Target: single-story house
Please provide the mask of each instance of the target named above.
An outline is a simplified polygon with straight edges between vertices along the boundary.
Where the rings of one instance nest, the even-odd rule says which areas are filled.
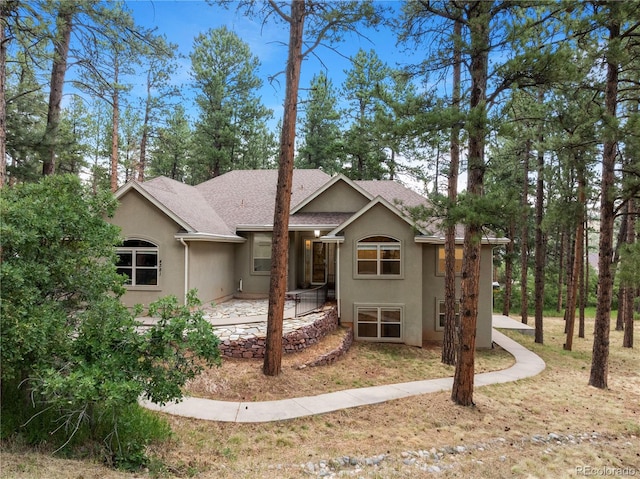
[[[330,282],[334,290],[341,324],[352,326],[356,340],[393,341],[421,347],[423,340],[442,340],[444,314],[444,235],[413,221],[406,210],[426,202],[424,197],[395,181],[354,181],[342,175],[330,176],[319,170],[296,170],[294,174],[289,225],[290,237],[288,284],[290,290],[312,287]],[[223,301],[232,297],[263,298],[268,296],[271,255],[271,238],[277,182],[277,170],[235,170],[192,187],[162,176],[145,182],[128,182],[115,193],[120,205],[111,221],[121,227],[124,241],[119,251],[118,269],[129,278],[123,301],[129,306],[148,303],[160,297],[172,294],[182,299],[189,289],[196,288],[202,301]],[[505,238],[487,237],[482,241],[480,296],[476,344],[481,348],[492,347],[492,254],[494,246],[505,243]],[[462,264],[462,232],[458,237],[457,268]]]

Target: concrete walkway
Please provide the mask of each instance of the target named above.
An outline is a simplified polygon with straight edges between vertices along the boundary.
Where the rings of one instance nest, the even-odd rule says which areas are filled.
[[[374,404],[405,397],[449,390],[452,388],[453,377],[345,390],[325,394],[280,400],[259,402],[231,402],[189,397],[178,403],[172,403],[162,406],[147,402],[141,403],[149,409],[164,412],[169,414],[205,420],[246,423],[256,423],[290,419],[325,413],[348,408]],[[475,386],[480,386],[514,381],[537,375],[545,369],[545,363],[540,357],[498,331],[493,329],[493,341],[514,356],[516,363],[508,369],[475,375]],[[503,316],[493,324],[497,327],[512,329],[521,329],[522,324]]]

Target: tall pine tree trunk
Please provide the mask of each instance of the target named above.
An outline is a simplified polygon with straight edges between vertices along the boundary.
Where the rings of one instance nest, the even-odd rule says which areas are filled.
[[[6,173],[7,169],[6,158],[6,99],[5,95],[6,87],[6,58],[7,46],[9,41],[6,37],[5,32],[5,25],[9,14],[8,5],[3,2],[0,6],[0,188],[4,187],[6,180]]]
[[[624,310],[623,321],[624,332],[623,339],[623,347],[629,348],[633,347],[634,306],[637,290],[635,286],[628,285],[624,287],[623,306],[619,309]],[[629,246],[634,244],[636,239],[635,236],[635,201],[633,197],[628,200],[628,228],[626,241]]]
[[[515,221],[512,217],[509,222],[509,234],[510,241],[507,245],[505,259],[505,286],[503,298],[503,304],[502,315],[508,316],[510,313],[512,295],[513,273],[513,260],[515,252]]]
[[[469,144],[468,167],[468,184],[467,191],[471,200],[480,200],[484,193],[483,188],[484,174],[486,166],[484,162],[484,151],[487,120],[486,90],[487,86],[490,21],[492,2],[475,2],[469,9],[469,23],[471,43],[471,57],[470,72],[471,80],[470,107],[470,117],[468,122]],[[464,406],[473,406],[475,347],[479,292],[479,280],[481,253],[482,225],[474,215],[468,219],[465,226],[463,268],[462,273],[459,347],[451,397],[456,404]]]
[[[112,135],[111,150],[110,173],[110,187],[112,192],[116,191],[118,187],[118,183],[119,143],[119,95],[118,82],[119,72],[117,58],[114,59],[114,88],[112,96]]]
[[[581,269],[579,289],[579,303],[580,307],[579,319],[578,338],[585,338],[585,313],[587,298],[588,261],[588,234],[586,212],[583,212],[583,226],[582,224],[583,232],[583,255]]]
[[[441,361],[445,364],[452,365],[456,364],[456,338],[457,334],[456,307],[455,260],[455,246],[456,224],[448,224],[445,233],[445,319],[442,355]],[[460,148],[460,128],[457,122],[451,129],[450,164],[448,176],[448,192],[449,208],[456,204],[458,183]],[[459,20],[454,22],[454,52],[453,75],[453,89],[452,106],[456,111],[460,112],[461,88],[461,40],[462,24]]]
[[[295,132],[297,112],[297,100],[301,68],[303,35],[305,8],[305,0],[291,0],[291,11],[289,19],[290,32],[286,73],[286,83],[284,113],[281,136],[279,162],[278,180],[274,218],[271,271],[265,352],[263,371],[266,376],[277,376],[281,372],[284,302],[287,284],[289,236],[288,230],[295,148]]]
[[[137,169],[137,181],[143,182],[145,178],[146,160],[146,153],[147,147],[150,116],[152,98],[151,91],[151,74],[150,70],[147,74],[147,95],[145,103],[145,113],[142,128],[142,132],[140,144],[140,157]]]
[[[544,274],[546,241],[542,227],[542,223],[544,210],[544,152],[540,149],[537,155],[536,207],[535,255],[534,290],[535,314],[535,342],[541,344],[544,342],[543,327],[544,291]],[[542,148],[543,139],[541,136],[539,148]],[[544,97],[541,93],[538,97]]]
[[[618,232],[617,238],[614,249],[613,264],[618,264],[620,259],[620,249],[627,241],[627,232],[629,216],[629,209],[630,203],[627,202],[624,207],[624,211]],[[624,313],[624,308],[618,307],[615,330],[620,331],[624,330],[624,321],[623,317]],[[618,288],[617,297],[619,305],[622,305],[624,298],[624,285],[620,284]],[[615,275],[613,281],[615,283]]]
[[[560,241],[558,245],[558,265],[559,263],[558,274],[557,291],[558,293],[556,307],[556,311],[559,312],[562,310],[563,304],[563,298],[564,280],[563,275],[565,268],[565,258],[566,246],[569,242],[563,224],[558,227],[561,228],[560,237]]]
[[[521,202],[522,211],[521,240],[521,275],[520,279],[521,305],[521,320],[523,324],[528,324],[528,272],[529,250],[529,180],[529,160],[531,153],[531,141],[527,139],[525,150],[523,157],[523,192]]]
[[[615,182],[614,169],[616,161],[617,145],[617,132],[607,128],[603,149],[603,154],[601,186],[600,225],[598,270],[599,274],[592,360],[589,385],[602,389],[607,388],[609,356],[610,319],[613,279],[612,264],[613,254]],[[617,60],[620,37],[619,5],[614,1],[607,3],[610,11],[608,28],[609,32],[608,51],[606,56],[607,68],[605,91],[605,113],[608,118],[605,124],[614,122],[616,117],[618,80],[619,73]]]
[[[56,20],[56,35],[54,41],[53,63],[50,84],[50,89],[46,128],[42,144],[43,175],[51,175],[55,173],[56,155],[56,144],[58,136],[64,82],[67,66],[67,61],[73,24],[72,23],[76,8],[73,2],[61,2]]]
[[[580,281],[582,270],[584,251],[583,252],[584,242],[583,238],[584,232],[584,213],[586,205],[586,172],[580,158],[577,166],[579,217],[576,226],[576,232],[574,241],[573,270],[569,283],[567,293],[566,320],[566,330],[567,334],[564,349],[571,351],[575,325],[575,321],[576,305],[578,293],[578,285]]]

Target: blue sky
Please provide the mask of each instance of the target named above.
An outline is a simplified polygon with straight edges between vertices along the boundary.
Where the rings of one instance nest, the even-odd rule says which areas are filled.
[[[217,28],[224,25],[235,33],[250,46],[251,50],[261,61],[260,75],[265,82],[261,92],[263,104],[274,111],[276,118],[281,116],[284,93],[284,76],[280,75],[271,85],[266,79],[285,69],[287,51],[284,43],[288,38],[288,32],[285,26],[271,23],[263,27],[259,20],[245,17],[232,6],[228,9],[209,4],[203,0],[137,0],[127,2],[137,24],[156,29],[158,34],[165,34],[168,40],[178,46],[178,51],[185,57],[180,60],[178,75],[174,80],[176,84],[188,86],[190,79],[190,61],[188,57],[195,37],[211,28]],[[380,58],[390,66],[398,66],[420,57],[419,52],[407,53],[404,48],[396,47],[395,34],[388,30],[378,30],[368,29],[363,31],[364,38],[354,35],[347,37],[345,42],[336,46],[339,54],[327,48],[320,47],[315,51],[319,58],[309,57],[302,66],[301,89],[307,87],[313,75],[325,68],[335,87],[339,88],[344,78],[344,71],[351,68],[349,61],[345,58],[356,54],[359,48],[366,50],[374,49]],[[386,1],[385,5],[399,8],[401,3],[397,1]],[[143,87],[144,79],[140,78],[139,87]]]

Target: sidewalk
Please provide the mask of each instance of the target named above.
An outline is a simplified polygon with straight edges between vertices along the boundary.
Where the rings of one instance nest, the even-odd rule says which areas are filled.
[[[264,402],[231,402],[189,397],[185,397],[181,403],[172,403],[162,406],[143,401],[143,406],[149,409],[180,416],[213,421],[248,423],[256,423],[290,419],[325,413],[348,408],[374,404],[410,396],[443,391],[452,389],[453,377],[353,389],[318,395]],[[481,386],[514,381],[537,375],[545,369],[545,363],[540,357],[498,331],[493,329],[493,341],[514,356],[516,363],[508,369],[475,375],[475,386]],[[507,322],[511,319],[503,316],[498,324],[511,329],[521,329],[517,321],[511,320],[514,324]]]

